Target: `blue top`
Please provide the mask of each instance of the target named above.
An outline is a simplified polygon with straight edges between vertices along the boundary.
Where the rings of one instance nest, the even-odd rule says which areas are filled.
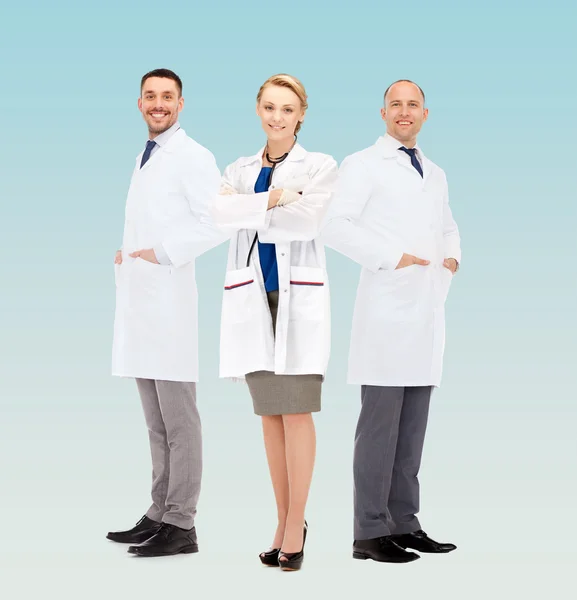
[[[278,267],[276,257],[276,251],[275,244],[262,243],[259,240],[258,245],[259,257],[264,280],[265,288],[268,293],[279,289],[278,272]],[[267,182],[271,171],[271,167],[262,167],[254,187],[255,194],[268,191]]]

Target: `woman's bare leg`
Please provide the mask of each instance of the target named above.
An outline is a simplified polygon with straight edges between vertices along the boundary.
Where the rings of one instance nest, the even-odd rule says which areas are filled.
[[[301,413],[281,416],[284,426],[284,442],[286,450],[286,466],[288,475],[289,505],[282,547],[282,551],[286,553],[300,552],[303,545],[303,530],[305,518],[305,509],[313,473],[316,449],[316,436],[313,418],[311,413]]]
[[[283,417],[279,415],[262,416],[263,433],[267,459],[277,507],[278,523],[276,531],[271,548],[280,548],[284,538],[287,515],[289,510],[289,484],[287,470],[285,442],[285,432],[283,424]]]

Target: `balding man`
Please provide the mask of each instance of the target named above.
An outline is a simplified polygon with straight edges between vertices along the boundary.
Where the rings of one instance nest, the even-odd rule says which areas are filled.
[[[443,170],[426,158],[417,144],[417,136],[428,115],[423,90],[412,82],[403,79],[390,86],[385,93],[381,116],[386,125],[386,134],[372,146],[346,158],[341,165],[338,184],[325,221],[322,241],[362,266],[352,327],[348,382],[361,385],[361,409],[355,437],[354,466],[354,534],[353,557],[384,562],[410,562],[420,557],[406,548],[424,552],[449,552],[457,546],[435,542],[423,532],[416,515],[419,509],[419,472],[432,389],[440,385],[444,344],[444,306],[451,282],[460,262],[460,236],[448,203],[447,181]]]

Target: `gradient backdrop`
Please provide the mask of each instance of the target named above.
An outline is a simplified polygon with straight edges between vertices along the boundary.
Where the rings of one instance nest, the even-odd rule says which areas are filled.
[[[0,19],[2,133],[0,137],[1,258],[1,486],[0,571],[5,598],[240,598],[388,597],[457,599],[571,597],[576,553],[574,511],[576,500],[576,310],[575,13],[569,2],[399,3],[350,2],[222,3],[101,2],[90,4],[55,1],[3,4]],[[462,232],[464,259],[448,300],[448,332],[444,384],[435,394],[422,469],[422,524],[431,535],[460,545],[451,556],[425,556],[414,565],[396,566],[350,560],[352,439],[359,406],[359,390],[345,384],[349,331],[359,267],[328,251],[333,300],[332,358],[318,425],[318,461],[308,512],[310,534],[304,571],[291,575],[261,568],[256,555],[270,543],[276,517],[260,431],[246,387],[217,380],[219,315],[226,249],[223,245],[199,259],[201,378],[199,397],[205,432],[205,475],[197,523],[201,554],[140,561],[103,538],[108,530],[129,527],[148,507],[150,467],[147,435],[134,383],[109,376],[114,296],[112,257],[121,240],[125,196],[135,155],[144,147],[147,133],[136,106],[141,74],[159,66],[174,69],[184,80],[185,109],[180,122],[190,135],[213,151],[221,169],[239,156],[253,154],[264,141],[253,107],[258,86],[272,73],[289,72],[303,79],[311,104],[300,140],[307,149],[330,153],[338,160],[374,142],[384,129],[378,113],[385,87],[398,78],[412,78],[426,90],[430,116],[419,141],[425,153],[448,172],[453,212]]]

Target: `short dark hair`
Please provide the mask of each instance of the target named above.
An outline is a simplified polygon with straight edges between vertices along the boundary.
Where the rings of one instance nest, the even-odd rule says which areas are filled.
[[[406,82],[414,85],[418,88],[422,95],[423,99],[423,105],[425,102],[425,95],[423,91],[419,85],[414,82],[410,80],[405,79],[401,79],[394,82],[387,88],[384,94],[384,102],[386,106],[386,97],[391,87],[398,83],[402,82]]]
[[[154,77],[171,79],[175,82],[179,92],[179,96],[182,96],[182,82],[179,76],[171,70],[167,69],[159,68],[161,69],[155,69],[147,73],[142,77],[141,82],[141,92],[147,79]]]

